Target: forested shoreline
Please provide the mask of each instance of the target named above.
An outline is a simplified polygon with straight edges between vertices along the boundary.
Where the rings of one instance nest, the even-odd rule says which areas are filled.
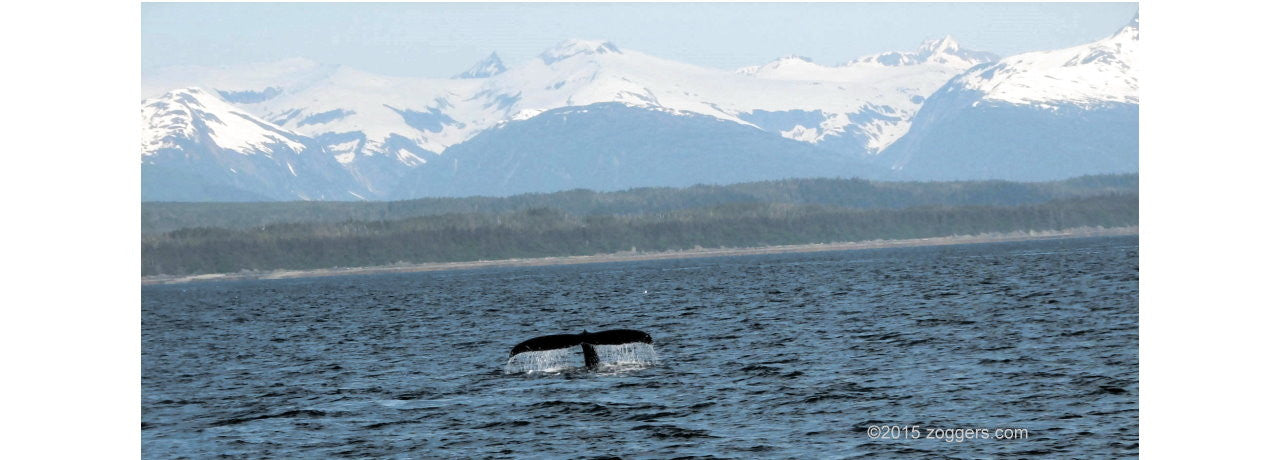
[[[888,182],[859,179],[795,179],[723,185],[705,185],[681,188],[652,187],[613,192],[579,190],[498,197],[438,198],[380,202],[330,202],[323,201],[227,203],[149,202],[142,203],[142,232],[151,234],[196,227],[212,227],[234,229],[260,228],[271,224],[286,223],[366,221],[390,221],[445,214],[503,213],[542,208],[556,209],[576,216],[652,214],[736,204],[776,204],[815,205],[857,209],[901,209],[925,206],[1013,206],[1110,193],[1138,193],[1138,176],[1133,174],[1087,176],[1048,182],[970,181],[936,182]]]
[[[792,202],[760,202],[767,193],[734,202],[716,202],[727,195],[756,187],[776,195],[810,200],[839,188],[903,186],[855,180],[818,180],[784,181],[728,186],[682,189],[653,189],[682,198],[686,207],[673,206],[667,211],[617,212],[583,212],[603,195],[629,202],[644,196],[633,190],[614,195],[591,192],[561,192],[598,195],[593,199],[566,200],[566,207],[538,206],[496,211],[513,198],[471,199],[429,202],[474,206],[485,202],[494,207],[475,212],[439,212],[405,218],[294,221],[247,227],[226,224],[186,228],[142,235],[142,272],[143,276],[230,273],[248,270],[306,269],[599,254],[626,251],[664,251],[696,248],[737,247],[918,238],[1002,232],[1060,230],[1077,227],[1121,227],[1138,225],[1137,176],[1122,176],[1095,176],[1052,183],[1031,184],[1000,182],[954,183],[909,183],[919,195],[917,202],[961,203],[894,206],[881,202],[864,207]],[[983,204],[1014,189],[1041,191],[1029,204],[1027,196],[1006,198],[1016,204]],[[695,196],[713,196],[712,204],[699,206]],[[243,208],[253,220],[261,217],[252,205]],[[342,203],[343,209],[358,209],[370,203]],[[332,202],[311,206],[293,203],[301,209],[321,209]],[[857,197],[846,197],[841,203],[857,203]],[[207,204],[206,213],[224,204]],[[807,186],[817,191],[797,192]]]

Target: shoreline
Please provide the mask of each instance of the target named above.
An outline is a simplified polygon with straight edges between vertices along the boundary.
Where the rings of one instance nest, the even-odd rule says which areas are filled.
[[[804,244],[738,248],[693,249],[651,252],[627,252],[604,254],[534,258],[404,264],[358,267],[209,274],[179,276],[157,275],[141,277],[141,285],[181,284],[190,282],[287,279],[355,275],[389,274],[505,267],[528,267],[718,257],[859,250],[890,248],[940,246],[1110,236],[1123,236],[1138,235],[1138,226],[1124,227],[1089,227],[1050,231],[1011,232],[893,240],[872,240],[853,242]]]

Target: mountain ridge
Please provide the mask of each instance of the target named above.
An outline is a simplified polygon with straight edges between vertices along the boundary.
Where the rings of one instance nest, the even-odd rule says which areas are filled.
[[[1058,67],[1128,71],[1136,51],[1136,16],[1129,36],[1124,29],[1101,41],[1060,50],[1026,53],[995,61],[995,55],[964,49],[950,36],[925,41],[913,51],[872,54],[829,67],[795,55],[735,71],[711,69],[655,57],[601,40],[565,40],[519,66],[507,67],[494,52],[454,78],[390,77],[296,58],[260,67],[231,67],[203,72],[190,66],[144,81],[144,92],[179,82],[209,83],[187,91],[200,94],[206,109],[179,108],[177,115],[160,114],[171,106],[147,108],[155,99],[144,100],[143,158],[155,191],[157,183],[183,183],[161,177],[162,172],[201,178],[208,183],[174,196],[199,197],[197,190],[221,190],[209,197],[228,196],[227,187],[243,187],[245,195],[276,199],[399,199],[419,197],[413,193],[463,194],[422,183],[463,158],[463,153],[510,155],[510,146],[539,142],[535,131],[502,141],[506,154],[479,149],[480,140],[547,115],[578,118],[577,109],[612,103],[602,114],[614,124],[580,123],[581,132],[556,131],[570,148],[544,150],[547,154],[521,163],[537,169],[569,171],[573,159],[602,158],[605,151],[646,152],[656,158],[679,146],[680,140],[634,133],[636,119],[686,137],[707,139],[699,154],[726,158],[725,145],[749,152],[762,145],[829,159],[829,168],[773,166],[773,176],[744,175],[745,180],[785,178],[800,171],[855,171],[868,177],[951,178],[965,169],[926,167],[940,145],[974,143],[962,130],[939,128],[967,103],[986,107],[974,120],[1010,105],[1034,105],[1064,120],[1084,117],[1075,107],[1104,110],[1116,104],[1136,104],[1136,77],[1097,78],[1049,87],[1050,97],[1017,99],[1052,78],[1029,79],[1024,68],[1049,59]],[[616,186],[679,185],[687,182],[662,182],[689,172],[673,167],[677,162],[632,159],[650,170],[650,184],[625,180]],[[226,161],[235,153],[255,162],[249,177]],[[582,171],[558,186],[578,189],[596,179]],[[701,126],[724,137],[716,140],[674,125]],[[752,170],[714,160],[723,171],[746,172]],[[1079,96],[1080,88],[1107,93],[1100,97]],[[999,161],[1027,162],[1029,158],[1005,155]],[[713,180],[718,171],[700,170],[703,180]],[[1115,169],[1082,172],[1126,172],[1127,164]],[[1117,126],[1129,127],[1122,108]],[[147,163],[152,158],[166,158],[164,165]],[[999,168],[992,158],[983,168]],[[180,168],[174,158],[188,158]],[[978,122],[969,129],[988,129]],[[204,155],[209,161],[190,161]]]
[[[1137,16],[1128,24],[1110,36],[1094,42],[1057,50],[1024,53],[972,68],[954,78],[924,101],[911,130],[876,160],[890,168],[902,179],[924,178],[948,180],[985,179],[1048,180],[1076,175],[1130,172],[1138,170],[1138,84],[1136,70]]]

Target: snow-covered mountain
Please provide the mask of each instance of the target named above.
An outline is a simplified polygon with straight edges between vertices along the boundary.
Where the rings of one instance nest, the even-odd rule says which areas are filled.
[[[803,81],[821,80],[826,81],[856,81],[887,77],[896,78],[922,72],[940,73],[953,75],[976,65],[995,61],[999,57],[990,53],[962,49],[954,38],[948,35],[940,39],[924,41],[915,52],[888,52],[859,58],[838,66],[830,67],[814,63],[811,59],[801,56],[788,56],[763,65],[741,68],[736,73],[764,78]],[[893,72],[889,68],[907,68],[905,72]]]
[[[905,178],[1046,180],[1089,174],[1138,171],[1138,79],[1137,75],[1138,17],[1111,36],[1098,41],[1065,49],[1017,54],[991,64],[976,66],[954,78],[925,101],[909,133],[883,153],[881,160]]]
[[[707,68],[656,57],[602,41],[568,40],[523,63],[509,68],[493,53],[454,78],[393,77],[299,59],[266,64],[214,68],[176,67],[146,73],[143,84],[143,132],[144,199],[218,200],[267,199],[405,199],[428,195],[493,194],[541,190],[535,180],[540,173],[555,187],[623,187],[715,182],[720,178],[778,179],[795,175],[876,175],[859,162],[915,178],[985,177],[1036,178],[1045,157],[1006,153],[1066,149],[1076,153],[1058,154],[1065,162],[1092,161],[1095,149],[1110,152],[1131,137],[1136,165],[1137,80],[1132,68],[1136,59],[1137,23],[1102,41],[1063,50],[1023,54],[995,62],[991,54],[962,49],[951,37],[927,41],[914,51],[880,53],[829,66],[796,56],[733,71]],[[794,156],[790,167],[764,151],[765,147]],[[588,174],[586,162],[612,172],[607,177]],[[544,140],[557,139],[565,148],[550,148]],[[1103,160],[1100,173],[1117,169]],[[488,194],[482,185],[503,184]],[[1093,170],[1065,166],[1060,172]]]
[[[888,66],[903,66],[925,64],[935,64],[964,69],[980,64],[995,61],[999,59],[997,55],[985,52],[962,49],[954,37],[948,35],[940,39],[926,41],[914,52],[909,53],[899,52],[888,52],[861,58],[851,62],[845,66],[852,66],[858,64],[878,64]]]
[[[169,149],[179,148],[184,142],[206,142],[209,148],[237,153],[248,156],[259,154],[268,156],[277,150],[297,154],[307,148],[298,140],[301,136],[280,129],[198,88],[189,88],[169,92],[159,98],[144,100],[142,108],[142,117],[144,121],[141,150],[144,160]]]
[[[309,138],[280,128],[230,104],[219,97],[197,88],[173,90],[156,98],[143,100],[141,115],[144,123],[141,140],[144,200],[215,200],[228,201],[261,200],[326,200],[358,198],[348,174]]]
[[[950,78],[983,59],[980,53],[963,51],[950,40],[928,42],[912,55],[925,57],[887,65],[879,62],[852,62],[836,68],[812,64],[806,69],[784,69],[786,60],[760,66],[757,72],[730,72],[666,60],[601,41],[569,40],[543,52],[538,58],[508,70],[494,54],[454,79],[392,77],[377,75],[342,66],[326,66],[303,60],[291,60],[260,67],[232,67],[213,69],[179,68],[161,71],[146,79],[143,91],[158,92],[177,86],[200,86],[281,127],[316,139],[340,162],[359,173],[372,189],[487,129],[556,108],[614,102],[660,110],[701,114],[765,130],[779,136],[824,146],[853,157],[876,153],[905,133],[921,101]]]
[[[435,161],[413,170],[401,184],[396,196],[510,195],[582,188],[605,191],[657,186],[680,187],[701,184],[721,184],[798,177],[867,177],[873,166],[804,142],[783,138],[737,122],[689,112],[667,112],[619,103],[598,103],[589,105],[548,110],[526,120],[513,121],[485,131],[468,141],[451,147]]]
[[[980,102],[988,104],[1003,103],[1022,105],[1055,105],[1070,104],[1083,107],[1120,103],[1138,104],[1138,79],[1136,70],[1138,38],[1138,19],[1136,15],[1130,23],[1111,36],[1093,43],[1057,50],[1026,53],[1005,58],[991,66],[966,72],[946,88],[946,92],[973,91],[981,94]]]
[[[802,56],[784,57],[766,64],[738,69],[736,73],[761,79],[789,82],[812,86],[822,82],[843,90],[830,97],[847,98],[846,88],[858,88],[865,103],[855,108],[834,104],[830,107],[819,107],[807,110],[798,107],[788,111],[760,110],[739,114],[739,118],[792,139],[823,145],[840,152],[860,152],[869,155],[877,154],[905,134],[924,99],[952,77],[976,65],[994,61],[998,57],[990,53],[961,49],[953,37],[947,36],[942,39],[925,41],[915,52],[889,52],[855,59],[838,66],[824,66]]]

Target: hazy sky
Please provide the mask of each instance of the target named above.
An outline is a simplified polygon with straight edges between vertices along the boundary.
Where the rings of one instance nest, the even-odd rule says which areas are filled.
[[[727,69],[763,63],[780,56],[798,54],[825,64],[837,64],[867,54],[916,48],[921,41],[950,34],[965,48],[992,52],[1005,56],[1027,51],[1059,48],[1093,41],[1113,33],[1129,21],[1138,10],[1137,3],[805,3],[702,4],[650,3],[530,4],[526,3],[143,3],[142,8],[142,70],[171,65],[222,65],[261,62],[300,57],[391,75],[443,77],[459,73],[494,50],[510,66],[521,63],[564,39],[574,38],[611,40],[620,47],[688,63]]]

